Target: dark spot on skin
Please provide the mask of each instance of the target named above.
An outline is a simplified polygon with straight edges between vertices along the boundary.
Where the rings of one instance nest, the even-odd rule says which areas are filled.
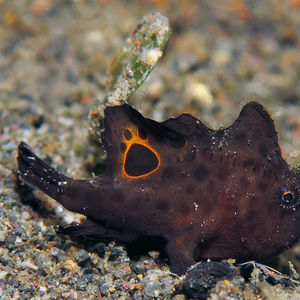
[[[186,215],[190,214],[191,210],[191,206],[188,205],[184,203],[181,203],[179,207],[179,210],[182,215]]]
[[[145,201],[147,202],[151,202],[149,195],[149,192],[148,194],[147,192]]]
[[[243,161],[243,167],[246,171],[247,170],[253,165],[254,161],[255,160],[250,159],[246,159],[248,160]]]
[[[186,142],[185,138],[181,137],[183,138],[170,139],[170,141],[169,142],[171,147],[177,149],[179,149],[183,147],[184,145],[185,147]]]
[[[209,172],[207,168],[202,164],[201,164],[197,166],[192,172],[193,177],[198,181],[202,181],[206,179],[207,177],[208,175],[209,177]]]
[[[192,161],[196,159],[196,148],[192,148],[190,151],[189,150],[185,156],[185,159],[187,162]]]
[[[123,153],[125,153],[126,149],[127,148],[125,143],[123,141],[120,145],[120,151]]]
[[[249,188],[250,184],[249,180],[245,177],[244,176],[240,178],[240,181],[241,187],[245,188]]]
[[[143,128],[139,128],[138,130],[138,134],[141,139],[145,140],[147,137],[147,133]]]
[[[264,192],[267,190],[268,186],[268,184],[264,182],[259,182],[256,187],[258,191],[263,193]]]
[[[169,205],[168,201],[162,200],[161,200],[156,204],[155,208],[161,211],[167,212],[166,211],[168,210],[169,206]]]
[[[132,139],[132,134],[130,130],[126,128],[124,131],[124,135],[125,139],[129,141],[130,140]]]
[[[190,185],[192,184],[188,185],[186,189],[186,193],[189,195],[193,195],[192,194],[194,191],[194,185]]]
[[[256,173],[261,172],[262,167],[263,168],[261,164],[258,162],[257,162],[253,164],[252,167],[252,171]]]
[[[177,163],[181,163],[184,161],[184,157],[181,152],[180,154],[176,154],[175,157]]]
[[[259,169],[259,163],[254,159],[250,158],[243,161],[243,167],[245,171],[258,171]]]
[[[213,191],[215,189],[215,185],[214,181],[211,180],[207,182],[209,183],[206,184],[206,189],[209,191]]]
[[[142,193],[139,197],[133,198],[132,203],[132,205],[129,205],[128,208],[129,210],[131,206],[132,207],[142,207],[142,206],[147,204],[152,201],[151,200],[147,192],[146,196],[145,194],[144,187],[143,185],[139,187],[140,192],[141,191],[143,191],[143,195]]]
[[[257,228],[257,223],[256,219],[257,217],[257,213],[255,209],[256,208],[249,208],[249,211],[247,213],[247,224],[249,224],[249,230],[251,230],[251,232],[256,232]]]
[[[210,154],[210,149],[209,148],[205,146],[206,147],[201,148],[201,154],[203,157],[203,159],[207,158]]]
[[[225,155],[220,155],[219,162],[222,163],[224,156]]]
[[[223,180],[227,178],[228,176],[228,168],[218,168],[217,173],[216,171],[216,176],[218,180]]]
[[[276,173],[272,172],[272,170],[264,168],[263,173],[263,177],[265,178],[272,179],[272,178],[276,180],[278,180],[278,177]]]
[[[112,193],[111,197],[111,201],[117,203],[123,202],[125,198],[125,195],[123,191],[121,190],[116,190]]]
[[[215,197],[209,197],[211,198],[207,198],[201,199],[201,208],[205,214],[206,215],[207,215],[211,214],[214,210],[217,204],[217,198]]]
[[[157,157],[154,152],[142,145],[138,144],[133,144],[130,148],[127,153],[125,164],[125,172],[130,176],[139,176],[144,175],[152,171],[157,168],[159,162]]]
[[[167,166],[169,167],[165,167],[163,171],[163,177],[170,180],[176,177],[177,173],[175,169],[171,166]]]
[[[142,198],[136,198],[132,201],[133,205],[134,206],[138,207],[144,204],[144,202]]]
[[[248,141],[247,135],[244,133],[237,132],[235,137],[239,145],[242,145],[240,146],[245,147],[247,145]]]
[[[259,147],[258,152],[262,155],[260,156],[266,157],[268,154],[268,149],[265,144],[261,143],[260,145],[259,143]]]

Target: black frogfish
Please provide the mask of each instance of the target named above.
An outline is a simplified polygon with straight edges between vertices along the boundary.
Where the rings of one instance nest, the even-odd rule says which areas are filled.
[[[89,179],[75,180],[59,172],[35,155],[27,144],[21,142],[18,149],[18,161],[20,176],[26,183],[39,189],[56,200],[69,210],[83,214],[87,219],[80,225],[60,227],[60,232],[81,235],[95,235],[116,240],[126,244],[141,239],[160,238],[164,240],[171,270],[182,275],[196,260],[234,258],[239,261],[254,260],[262,260],[278,254],[288,248],[298,240],[300,235],[300,180],[299,171],[290,168],[282,157],[273,120],[261,104],[254,102],[250,102],[244,106],[238,117],[232,125],[226,129],[216,130],[209,129],[199,120],[188,114],[183,114],[160,123],[144,117],[137,111],[127,104],[107,107],[105,111],[103,142],[107,155],[106,170],[98,177]]]

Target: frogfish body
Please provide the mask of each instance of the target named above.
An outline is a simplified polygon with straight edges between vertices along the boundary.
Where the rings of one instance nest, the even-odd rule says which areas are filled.
[[[127,104],[109,107],[105,110],[103,143],[107,154],[107,163],[105,171],[98,177],[90,179],[76,180],[62,174],[35,155],[27,144],[21,141],[18,151],[18,163],[21,178],[27,183],[39,189],[59,202],[69,210],[83,214],[87,217],[86,221],[76,226],[61,227],[60,232],[81,235],[94,235],[117,240],[124,243],[129,243],[142,238],[160,237],[166,241],[166,249],[171,269],[174,273],[183,274],[196,260],[209,259],[235,258],[239,261],[260,260],[276,255],[296,242],[300,235],[300,173],[290,168],[282,157],[273,121],[262,105],[256,102],[250,102],[244,106],[239,116],[230,127],[220,130],[211,130],[197,119],[188,114],[184,114],[161,123],[145,118],[137,111]]]

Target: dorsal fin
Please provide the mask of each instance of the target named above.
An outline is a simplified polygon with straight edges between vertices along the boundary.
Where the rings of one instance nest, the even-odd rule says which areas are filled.
[[[255,132],[266,137],[273,138],[277,139],[277,135],[275,127],[274,122],[269,114],[262,105],[256,102],[249,102],[243,107],[238,117],[231,127],[237,127],[239,131],[249,134]]]
[[[251,147],[253,152],[259,154],[266,159],[275,158],[281,157],[281,153],[280,148],[278,142],[278,138],[274,123],[274,122],[269,114],[262,105],[256,102],[248,102],[242,109],[237,119],[227,130],[231,132],[232,141],[238,145],[246,147]]]

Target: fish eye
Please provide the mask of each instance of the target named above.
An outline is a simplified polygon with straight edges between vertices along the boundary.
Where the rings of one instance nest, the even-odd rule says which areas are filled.
[[[293,201],[295,196],[293,192],[289,191],[285,191],[287,192],[284,192],[282,196],[282,200],[287,203],[289,203]]]
[[[282,207],[288,209],[295,209],[300,203],[297,190],[293,188],[289,187],[282,187],[277,194],[277,199]]]

